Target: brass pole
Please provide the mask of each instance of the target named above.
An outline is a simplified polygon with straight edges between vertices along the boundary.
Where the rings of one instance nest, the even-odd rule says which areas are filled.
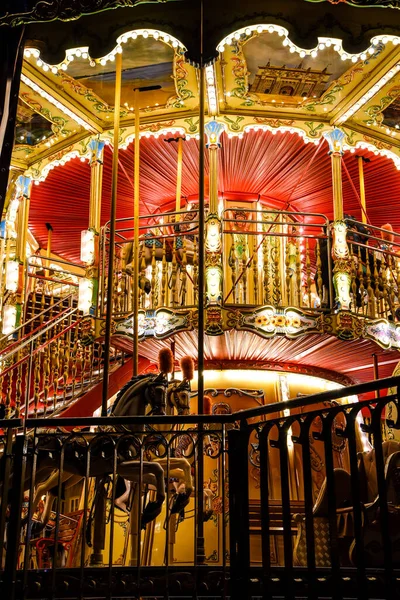
[[[177,172],[176,195],[176,213],[180,213],[181,205],[181,199],[182,177],[182,168],[183,146],[183,141],[181,137],[179,137],[178,140],[177,168]],[[179,221],[179,215],[177,214],[175,217],[175,221]]]
[[[204,171],[205,138],[204,119],[205,101],[204,103],[205,91],[204,79],[205,77],[205,68],[201,63],[200,72],[200,107],[199,132],[200,136],[199,147],[199,244],[198,248],[199,252],[198,265],[198,414],[204,414],[204,339],[205,317],[204,295],[205,287],[205,246],[204,242],[205,228]],[[199,422],[198,427],[199,437],[198,441],[197,482],[197,533],[196,556],[198,564],[203,564],[205,560],[204,524],[203,522],[204,508],[203,487],[204,477],[203,430],[203,425]]]
[[[89,229],[94,229],[97,235],[100,231],[101,215],[101,199],[102,189],[103,167],[103,162],[102,158],[103,154],[103,150],[101,150],[101,154],[99,158],[96,157],[93,161],[91,165],[90,199],[89,212]],[[99,140],[95,141],[99,144]]]
[[[363,223],[367,225],[367,212],[366,208],[365,185],[364,179],[363,162],[363,156],[357,156],[359,172],[360,195],[361,207],[362,208],[361,213],[361,218]]]
[[[89,269],[93,284],[93,293],[92,302],[95,308],[95,316],[98,316],[99,306],[99,271],[100,249],[101,206],[102,196],[103,163],[104,147],[104,142],[97,139],[93,141],[93,154],[91,164],[90,196],[89,213],[88,228],[95,232],[95,260],[92,268]]]
[[[117,189],[118,171],[118,147],[119,139],[120,107],[122,68],[122,55],[117,52],[115,64],[116,66],[114,121],[113,157],[112,166],[111,204],[110,219],[109,250],[109,258],[107,282],[107,296],[104,353],[103,385],[102,390],[102,416],[106,416],[107,411],[109,373],[109,357],[111,342],[111,331],[112,313],[113,291],[114,266],[115,252],[115,240]]]
[[[134,334],[133,339],[134,343],[133,350],[133,376],[138,375],[138,323],[139,301],[139,212],[140,190],[139,167],[140,169],[140,122],[139,99],[139,89],[135,89],[134,94],[135,128],[134,159],[134,250],[133,254],[134,258],[133,281],[133,316]]]
[[[49,277],[49,271],[51,255],[52,241],[52,235],[53,229],[50,223],[46,223],[46,227],[48,231],[47,247],[46,252],[47,261],[46,262],[47,269],[46,270],[46,277]]]
[[[331,154],[332,172],[333,198],[333,205],[334,219],[335,221],[342,220],[344,212],[343,209],[342,181],[342,167],[341,162],[342,158],[340,152],[334,152]]]
[[[27,189],[27,194],[23,196],[22,200],[20,203],[18,214],[17,251],[17,258],[19,262],[20,275],[18,288],[17,313],[17,325],[23,321],[24,307],[24,293],[27,275],[26,260],[27,260],[26,249],[28,233],[30,202],[30,196],[32,184],[31,180]]]
[[[373,360],[373,365],[374,379],[375,381],[379,380],[379,367],[378,358],[376,354],[374,353],[372,354]],[[379,390],[376,390],[375,393],[375,397],[378,398],[380,397]]]

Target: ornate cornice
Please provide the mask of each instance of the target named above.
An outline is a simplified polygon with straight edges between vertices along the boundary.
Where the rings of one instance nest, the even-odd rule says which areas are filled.
[[[345,3],[355,7],[368,8],[391,8],[400,9],[400,0],[305,0],[308,2],[318,3],[322,2],[327,1],[331,4],[336,5],[336,4]]]
[[[29,0],[30,7],[23,11],[15,13],[10,11],[0,13],[0,24],[15,26],[38,22],[45,22],[57,20],[64,21],[69,21],[78,19],[83,16],[97,13],[112,9],[133,7],[142,4],[171,2],[176,0],[71,0],[67,1],[63,0]]]

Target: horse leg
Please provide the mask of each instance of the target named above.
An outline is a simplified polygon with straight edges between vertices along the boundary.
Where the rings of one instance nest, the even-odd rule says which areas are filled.
[[[131,481],[124,479],[125,485],[126,486],[125,491],[122,495],[115,499],[115,505],[119,508],[125,512],[128,512],[128,505],[127,505],[129,498],[131,490]]]
[[[167,458],[157,459],[157,461],[165,470],[169,463],[169,471],[167,474],[168,477],[175,477],[175,476],[183,482],[185,487],[185,491],[179,492],[176,499],[173,504],[171,510],[171,514],[175,514],[179,512],[188,505],[190,497],[193,491],[193,483],[191,473],[191,466],[187,459],[183,458],[174,458],[174,457],[167,460]]]
[[[106,515],[106,502],[107,492],[105,486],[107,476],[104,477],[96,477],[96,481],[95,486],[96,492],[94,500],[95,504],[94,511],[94,523],[93,546],[93,552],[90,558],[90,564],[93,566],[103,566],[103,552],[105,545]]]
[[[146,524],[154,519],[160,514],[162,505],[165,499],[165,490],[164,471],[158,462],[143,462],[143,483],[147,483],[156,487],[156,500],[148,503],[143,511],[142,518],[142,527],[145,527]],[[120,475],[125,479],[137,482],[140,476],[140,462],[131,460],[133,461],[125,461],[118,466],[118,474]]]

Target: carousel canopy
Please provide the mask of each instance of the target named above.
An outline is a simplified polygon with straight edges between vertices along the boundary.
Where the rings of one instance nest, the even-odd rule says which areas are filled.
[[[285,1],[285,11],[254,2],[261,9],[250,18],[241,2],[215,3],[212,20],[205,11],[205,55],[215,59],[205,67],[206,123],[212,121],[220,135],[218,191],[220,198],[262,202],[263,207],[305,213],[319,213],[333,219],[331,160],[325,135],[335,129],[343,138],[342,170],[344,211],[361,221],[359,169],[363,164],[367,213],[370,224],[380,226],[388,222],[400,234],[400,140],[400,37],[398,11],[379,8],[361,11],[346,3],[333,7],[324,2]],[[168,5],[137,6],[64,21],[28,25],[19,96],[15,145],[12,158],[12,177],[24,173],[33,180],[29,221],[30,230],[41,247],[46,248],[49,223],[53,228],[52,251],[73,262],[79,261],[81,231],[88,227],[93,141],[104,142],[101,220],[103,226],[110,217],[116,55],[122,55],[122,78],[118,170],[117,218],[133,218],[134,159],[133,144],[136,118],[140,117],[140,215],[160,214],[175,208],[178,149],[178,138],[184,138],[181,209],[198,199],[200,73],[195,64],[199,32],[198,6],[185,1]],[[359,361],[348,365],[348,342],[320,339],[325,349],[318,354],[319,343],[309,337],[306,347],[296,342],[296,359],[292,340],[285,340],[279,359],[307,366],[317,364],[360,380],[371,373],[373,343],[365,340],[352,344]],[[207,359],[248,360],[248,355],[231,352],[232,342],[228,335],[207,346]],[[271,342],[253,360],[268,362],[276,353]],[[380,359],[390,370],[397,357],[381,351]],[[142,353],[152,359],[157,344],[141,345]],[[140,89],[138,114],[134,106],[134,89]],[[257,337],[245,337],[258,350]],[[304,18],[293,20],[300,7]],[[205,158],[206,181],[209,169],[207,152]],[[332,361],[326,359],[329,343]],[[241,342],[234,347],[243,350]]]

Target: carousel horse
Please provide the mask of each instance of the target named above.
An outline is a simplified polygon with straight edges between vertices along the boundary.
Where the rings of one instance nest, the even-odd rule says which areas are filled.
[[[63,450],[63,468],[61,474],[55,466],[53,454],[60,450],[60,446],[56,438],[47,434],[38,434],[38,444],[35,450],[37,458],[35,476],[33,477],[32,461],[28,461],[23,490],[30,490],[35,483],[35,492],[31,510],[35,511],[43,494],[48,494],[42,517],[43,528],[48,522],[52,504],[58,492],[59,481],[67,488],[86,478],[86,451],[87,445],[84,434],[72,434],[71,441],[65,444]],[[159,361],[160,373],[144,375],[133,378],[118,394],[110,416],[137,416],[145,414],[147,405],[151,404],[151,414],[165,414],[167,383],[167,374],[171,369],[170,350],[160,352]],[[143,511],[142,518],[143,525],[157,517],[165,499],[165,483],[163,466],[155,461],[143,461],[142,466],[139,461],[129,459],[132,440],[127,436],[126,448],[119,448],[116,473],[129,481],[138,481],[142,470],[143,472],[142,482],[156,487],[156,500],[147,504]],[[110,435],[106,432],[93,443],[90,452],[89,477],[95,477],[102,481],[114,472],[113,446]],[[128,431],[137,432],[138,426],[132,425]],[[115,430],[121,430],[121,426],[116,426]],[[3,485],[0,481],[0,493]],[[9,482],[12,484],[12,473]]]
[[[184,457],[175,455],[168,459],[165,457],[161,458],[157,456],[157,453],[151,452],[151,458],[165,469],[169,466],[169,477],[176,479],[179,483],[179,492],[175,495],[171,511],[171,515],[179,512],[188,504],[193,487],[189,462]],[[166,414],[173,415],[174,408],[179,416],[188,415],[190,410],[190,382],[194,374],[194,365],[191,357],[186,356],[181,359],[180,364],[183,380],[173,380],[169,382],[167,393]],[[146,428],[150,428],[154,435],[150,434],[149,441],[154,440],[155,448],[159,442],[164,443],[171,435],[163,433],[170,429],[170,424],[154,426],[148,424]],[[127,504],[129,500],[131,486],[129,482],[125,481],[126,488],[123,494],[115,500],[116,507],[128,512]]]
[[[162,261],[165,256],[166,262],[173,262],[174,249],[176,252],[176,259],[178,266],[184,264],[192,265],[196,251],[195,234],[198,229],[197,224],[190,224],[194,219],[197,213],[194,211],[188,211],[183,214],[183,220],[173,225],[173,229],[175,234],[170,237],[156,236],[150,232],[143,235],[140,240],[139,252],[140,260],[145,262],[146,267],[152,265],[153,255],[156,261]],[[132,276],[134,266],[133,245],[133,241],[129,241],[124,244],[121,254],[122,264],[122,271]],[[165,255],[164,253],[164,241],[165,243]],[[183,235],[175,235],[180,233]]]

